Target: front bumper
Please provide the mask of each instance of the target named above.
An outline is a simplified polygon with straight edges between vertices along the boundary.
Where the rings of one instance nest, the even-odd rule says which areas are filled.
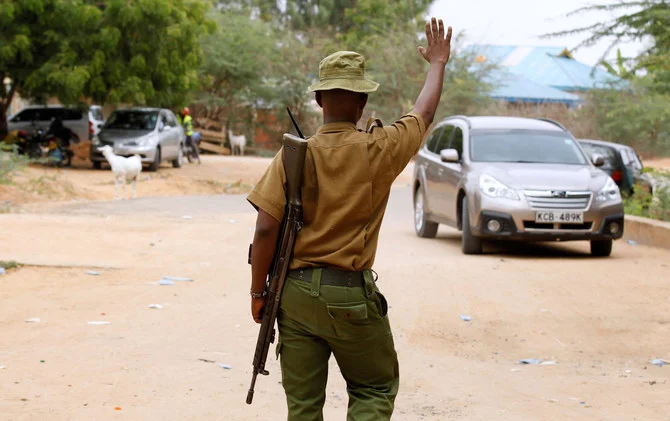
[[[531,208],[524,200],[515,201],[482,197],[473,207],[479,211],[471,215],[471,224],[473,236],[495,240],[555,241],[603,240],[608,239],[618,239],[623,236],[624,228],[624,218],[622,202],[604,203],[591,202],[584,212],[584,224],[539,224],[535,223],[536,210]],[[496,232],[489,229],[488,225],[490,220],[497,220],[501,228]],[[618,226],[614,233],[610,230]]]
[[[155,158],[156,149],[152,146],[135,146],[113,145],[113,153],[120,156],[128,157],[136,155],[139,155],[143,163],[153,163]],[[106,160],[102,153],[97,150],[97,148],[103,145],[94,146],[92,144],[90,152],[90,161],[105,162]]]

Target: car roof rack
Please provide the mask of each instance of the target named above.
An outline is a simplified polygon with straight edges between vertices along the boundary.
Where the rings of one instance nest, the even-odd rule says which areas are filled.
[[[563,125],[559,122],[552,119],[544,118],[535,118],[538,120],[544,121],[552,124],[558,127],[567,132],[568,132],[568,129]]]
[[[461,119],[465,121],[467,124],[469,129],[470,127],[471,129],[471,121],[468,116],[462,115],[453,115],[448,117],[444,120],[457,119]]]

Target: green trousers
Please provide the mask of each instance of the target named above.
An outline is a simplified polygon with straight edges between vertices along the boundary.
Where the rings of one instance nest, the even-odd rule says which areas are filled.
[[[321,270],[313,271],[312,282],[288,278],[283,291],[278,318],[279,334],[277,354],[281,359],[282,381],[287,398],[289,421],[323,421],[322,409],[325,401],[329,359],[332,352],[346,382],[349,399],[347,421],[381,421],[390,419],[399,386],[399,368],[388,318],[386,302],[373,281],[370,271],[365,271],[365,287],[352,287],[320,285]]]

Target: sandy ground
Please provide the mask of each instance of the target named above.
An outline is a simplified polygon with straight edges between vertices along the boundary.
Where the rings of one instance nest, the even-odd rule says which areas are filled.
[[[644,165],[651,168],[667,171],[670,171],[670,158],[660,158],[662,159],[658,159],[648,160],[644,161]]]
[[[244,157],[216,156],[204,156],[202,165],[186,163],[181,169],[175,169],[168,163],[163,163],[157,172],[144,171],[137,186],[138,197],[214,194],[237,194],[247,192],[258,180],[267,166],[270,159]],[[112,173],[106,165],[102,170],[92,170],[90,162],[77,161],[71,168],[62,169],[50,168],[38,164],[32,165],[14,178],[14,183],[9,185],[0,185],[0,205],[3,201],[6,207],[30,203],[39,203],[81,200],[112,200],[114,196],[114,183]],[[127,185],[127,196],[131,195],[131,186]]]
[[[76,160],[72,167],[63,169],[51,168],[36,164],[30,166],[15,176],[12,184],[0,184],[0,212],[20,209],[34,210],[41,209],[65,202],[83,202],[112,200],[115,196],[115,188],[112,173],[105,164],[102,170],[93,170],[89,161]],[[175,169],[168,163],[163,163],[157,172],[143,172],[137,185],[137,197],[228,194],[246,194],[260,178],[271,159],[265,158],[204,155],[202,159],[202,165],[185,163],[181,169]],[[409,166],[396,182],[404,184],[410,183],[413,169]],[[126,188],[126,196],[131,197],[132,189],[130,183]],[[124,191],[120,187],[119,196]]]
[[[210,195],[243,190],[256,181],[268,161],[263,159],[207,156],[202,166],[189,165],[177,170],[165,166],[139,184],[137,200],[114,201],[110,172],[82,169],[56,170],[33,167],[10,189],[0,190],[0,200],[12,201],[0,218],[0,260],[16,260],[26,265],[0,277],[0,420],[285,420],[285,405],[277,361],[269,361],[270,377],[260,377],[253,406],[244,404],[258,328],[249,315],[247,247],[252,238],[255,214],[240,194]],[[458,233],[442,227],[436,240],[421,240],[414,235],[411,219],[410,166],[394,188],[381,235],[376,267],[382,291],[387,295],[401,370],[401,387],[393,420],[670,420],[670,366],[660,367],[648,363],[655,358],[670,360],[670,251],[616,242],[612,258],[592,259],[585,244],[552,245],[493,245],[485,256],[465,256],[460,253]],[[348,398],[337,366],[332,361],[325,420],[344,420]],[[70,187],[48,195],[43,190],[25,194],[22,185],[37,176]],[[163,275],[191,277],[195,280],[164,287],[157,283]],[[549,365],[518,365],[523,357],[557,362]],[[472,321],[464,322],[459,315],[471,315]],[[163,309],[150,309],[149,304],[160,304]],[[91,325],[87,322],[111,322],[106,325]]]

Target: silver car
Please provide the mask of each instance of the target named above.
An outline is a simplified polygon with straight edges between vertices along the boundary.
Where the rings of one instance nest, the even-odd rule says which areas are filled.
[[[558,123],[548,120],[507,117],[474,117],[454,116],[439,122],[428,136],[416,159],[413,184],[415,227],[418,237],[434,238],[440,223],[462,230],[462,251],[466,254],[480,254],[484,240],[562,241],[590,240],[592,256],[607,256],[611,254],[613,240],[623,236],[624,220],[623,205],[619,189],[611,177],[596,167],[604,164],[603,157],[596,155],[588,158],[570,132]]]
[[[117,110],[112,113],[98,134],[93,137],[90,158],[95,168],[99,169],[102,163],[106,161],[102,153],[98,151],[98,146],[111,145],[116,155],[125,156],[139,155],[143,163],[149,164],[149,171],[156,171],[162,161],[171,161],[174,168],[180,168],[184,160],[184,146],[186,137],[183,129],[177,120],[173,112],[167,109],[151,108],[134,108]]]

